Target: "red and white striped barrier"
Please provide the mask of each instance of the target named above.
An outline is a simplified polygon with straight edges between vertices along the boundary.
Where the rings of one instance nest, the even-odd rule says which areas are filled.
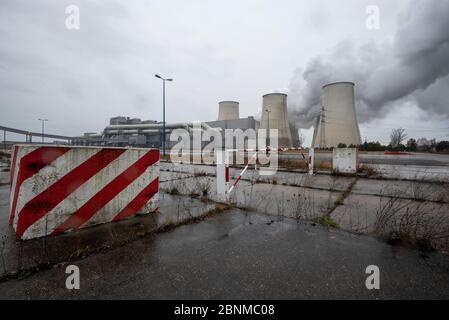
[[[19,239],[28,239],[56,234],[66,231],[124,219],[139,214],[151,213],[157,209],[159,178],[159,149],[85,147],[30,145],[15,145],[13,149],[11,175],[10,222],[13,226]]]

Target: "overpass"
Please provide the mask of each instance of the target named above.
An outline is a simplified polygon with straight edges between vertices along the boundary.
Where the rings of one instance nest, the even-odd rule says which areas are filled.
[[[2,126],[0,126],[0,131],[3,131],[3,139],[4,145],[6,142],[6,133],[9,132],[17,134],[20,134],[25,136],[25,142],[30,143],[32,142],[32,137],[41,137],[60,140],[65,140],[69,143],[74,140],[78,140],[85,139],[84,137],[72,137],[68,136],[60,135],[45,133],[44,134],[25,130],[13,128]]]

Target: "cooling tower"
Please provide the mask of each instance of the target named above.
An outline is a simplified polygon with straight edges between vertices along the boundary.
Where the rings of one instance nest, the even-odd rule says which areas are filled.
[[[316,123],[313,141],[313,146],[324,148],[337,147],[340,143],[348,145],[361,145],[361,138],[355,110],[354,93],[354,83],[350,82],[337,82],[323,86],[322,99],[322,111]]]
[[[288,116],[287,109],[287,95],[282,93],[272,93],[263,96],[262,115],[260,125],[260,129],[267,129],[268,125],[268,118],[269,120],[269,129],[278,129],[278,136],[279,138],[278,143],[279,147],[292,147],[292,139]]]
[[[223,102],[219,102],[219,113],[218,120],[230,120],[239,119],[239,103],[234,101],[221,101]]]

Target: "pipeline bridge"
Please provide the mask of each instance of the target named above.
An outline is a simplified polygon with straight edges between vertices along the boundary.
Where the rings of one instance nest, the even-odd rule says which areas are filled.
[[[33,132],[31,131],[8,127],[4,126],[0,126],[0,132],[3,131],[3,144],[6,149],[6,144],[17,143],[16,141],[9,143],[6,138],[7,138],[7,132],[22,135],[24,136],[25,143],[33,143],[33,137],[46,138],[55,139],[65,141],[69,144],[72,144],[72,141],[85,139],[87,138],[81,137],[74,137],[54,134]]]

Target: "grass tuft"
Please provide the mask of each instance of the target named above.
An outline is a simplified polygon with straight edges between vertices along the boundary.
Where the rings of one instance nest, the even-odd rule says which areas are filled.
[[[339,229],[340,227],[332,218],[326,215],[322,216],[312,219],[312,222],[325,226],[336,229]]]

